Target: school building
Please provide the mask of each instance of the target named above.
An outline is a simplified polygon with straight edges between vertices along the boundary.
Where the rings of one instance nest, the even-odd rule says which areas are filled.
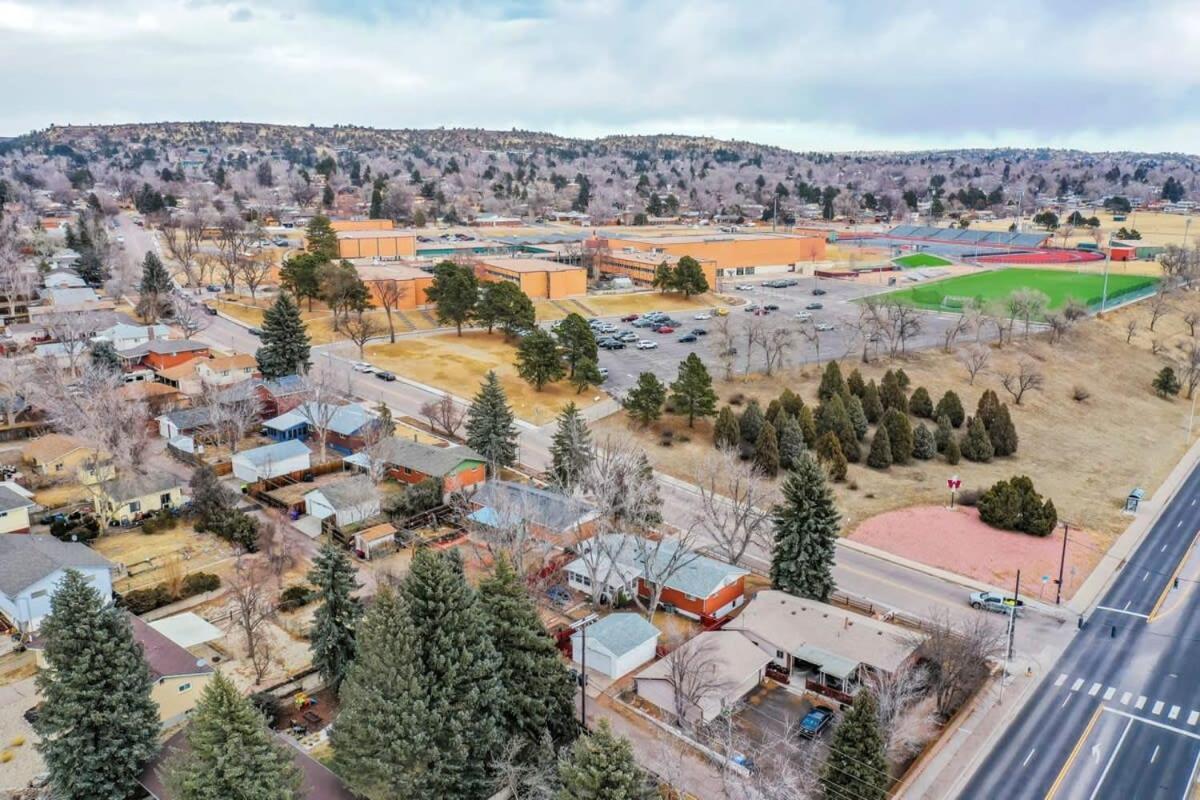
[[[509,281],[515,283],[532,299],[556,299],[587,294],[587,270],[580,266],[533,258],[485,258],[478,261],[475,273],[480,280],[493,281]]]
[[[433,282],[435,276],[419,268],[402,264],[371,264],[355,266],[359,276],[371,292],[371,298],[376,308],[384,308],[380,291],[386,291],[385,287],[394,281],[399,296],[392,305],[395,309],[412,309],[430,304],[427,292]]]
[[[607,277],[627,277],[639,286],[651,286],[658,266],[665,261],[669,267],[674,267],[681,257],[664,253],[649,253],[633,249],[611,250],[596,250],[594,264],[600,275]],[[717,289],[717,265],[713,259],[697,259],[710,288]]]
[[[337,233],[340,258],[349,259],[365,258],[372,259],[393,259],[416,256],[416,234],[406,231],[390,229],[378,230],[339,230]]]
[[[395,226],[393,220],[387,219],[345,219],[341,220],[331,220],[330,225],[335,232],[370,231],[382,231],[393,230]]]
[[[680,257],[688,255],[702,263],[711,262],[715,267],[718,276],[727,277],[737,275],[753,274],[762,268],[773,267],[789,267],[802,262],[822,261],[825,257],[825,239],[819,236],[801,236],[786,234],[691,234],[656,236],[649,234],[623,232],[618,235],[606,233],[608,250],[615,253],[628,249]]]

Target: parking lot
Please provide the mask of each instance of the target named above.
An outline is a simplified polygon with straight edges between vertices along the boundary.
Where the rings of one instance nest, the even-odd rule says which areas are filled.
[[[728,325],[738,352],[732,359],[735,373],[762,371],[766,362],[762,347],[751,347],[747,366],[746,330],[750,322],[761,321],[766,328],[787,327],[794,331],[791,345],[784,358],[785,366],[835,358],[861,357],[864,342],[857,325],[860,309],[854,300],[882,290],[879,286],[858,284],[847,280],[808,277],[799,279],[798,285],[786,288],[768,288],[759,283],[730,283],[731,292],[751,304],[779,306],[765,316],[755,316],[746,305],[729,306]],[[721,322],[715,315],[709,320],[694,320],[695,314],[676,312],[670,316],[684,324],[671,334],[656,334],[645,328],[634,328],[628,323],[618,323],[618,332],[632,330],[641,337],[658,343],[654,350],[638,350],[633,342],[621,350],[601,350],[599,361],[610,373],[603,387],[616,397],[622,397],[635,383],[640,372],[650,371],[667,384],[675,379],[679,362],[692,352],[697,353],[716,380],[724,377],[724,359],[720,358],[717,330]],[[920,333],[908,342],[908,348],[917,349],[940,345],[945,329],[955,320],[952,316],[924,313]],[[693,343],[681,343],[677,339],[694,328],[704,328],[708,333]],[[805,306],[818,301],[823,308],[808,310],[810,321],[797,320],[796,314],[806,311]],[[873,349],[882,345],[867,343]],[[824,294],[813,295],[814,289]]]

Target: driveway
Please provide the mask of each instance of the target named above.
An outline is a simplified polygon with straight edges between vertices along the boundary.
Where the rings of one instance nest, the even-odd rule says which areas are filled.
[[[735,714],[735,724],[749,740],[756,742],[778,741],[787,736],[796,736],[799,722],[814,705],[809,699],[773,682],[758,687],[745,698],[743,707]]]
[[[14,790],[27,787],[34,777],[45,771],[45,764],[34,746],[38,739],[31,726],[23,717],[24,712],[38,703],[35,682],[32,677],[0,687],[0,752],[12,753],[12,759],[0,765],[0,791]],[[24,743],[19,746],[12,746],[13,741],[24,738]]]

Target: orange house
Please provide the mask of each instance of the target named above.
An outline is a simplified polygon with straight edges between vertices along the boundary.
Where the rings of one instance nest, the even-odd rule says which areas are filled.
[[[153,339],[141,345],[118,353],[126,366],[131,367],[139,365],[158,371],[177,366],[196,358],[207,358],[211,356],[208,346],[198,342],[186,340]]]
[[[435,276],[418,268],[396,264],[364,265],[356,266],[359,276],[371,291],[372,301],[377,308],[382,308],[381,292],[386,285],[394,282],[399,295],[392,307],[400,309],[412,309],[430,304],[427,293],[433,282]]]
[[[376,456],[381,461],[390,477],[402,483],[415,484],[430,478],[440,479],[444,494],[463,490],[486,480],[486,460],[472,449],[464,446],[438,447],[395,437],[391,437],[379,444]],[[359,462],[368,458],[367,454],[361,452],[347,460],[351,463],[362,466]]]
[[[477,263],[476,272],[478,279],[489,281],[509,281],[517,284],[525,294],[534,299],[558,299],[587,294],[587,270],[581,266],[559,263],[542,259],[516,257],[512,258],[483,258]]]
[[[416,235],[410,232],[395,230],[351,230],[337,232],[340,259],[370,258],[391,259],[416,256]]]
[[[824,237],[783,234],[727,234],[659,236],[630,234],[609,238],[608,248],[615,252],[627,248],[682,257],[687,254],[702,262],[712,261],[721,275],[752,274],[756,267],[791,265],[801,262],[824,260],[827,251]]]

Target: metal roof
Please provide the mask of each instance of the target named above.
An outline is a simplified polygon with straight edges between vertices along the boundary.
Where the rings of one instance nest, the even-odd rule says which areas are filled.
[[[298,456],[311,454],[310,448],[299,440],[288,440],[282,442],[274,443],[234,454],[233,459],[241,459],[255,466],[262,466]]]
[[[656,640],[661,634],[657,628],[638,614],[627,612],[616,612],[587,627],[587,637],[589,646],[594,644],[602,647],[615,657],[619,657],[628,653],[650,640]],[[580,631],[572,636],[580,635]]]

